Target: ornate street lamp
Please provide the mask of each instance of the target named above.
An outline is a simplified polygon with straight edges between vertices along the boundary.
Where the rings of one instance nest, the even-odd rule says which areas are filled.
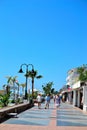
[[[34,66],[31,64],[22,64],[20,67],[19,73],[24,73],[22,67],[25,66],[26,66],[26,75],[25,73],[26,78],[26,82],[25,93],[25,99],[27,99],[27,87],[28,77],[27,73],[28,75],[28,67],[31,66],[32,68],[32,73],[34,73]]]

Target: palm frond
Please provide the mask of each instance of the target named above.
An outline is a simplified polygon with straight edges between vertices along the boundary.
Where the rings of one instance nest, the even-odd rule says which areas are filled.
[[[42,75],[35,76],[37,77],[35,78],[39,79],[43,77]]]

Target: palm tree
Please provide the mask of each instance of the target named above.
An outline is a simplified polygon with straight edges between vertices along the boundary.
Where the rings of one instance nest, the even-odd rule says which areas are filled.
[[[22,94],[23,92],[24,94],[24,89],[26,85],[26,83],[23,83],[19,85],[22,86]],[[22,95],[23,98],[23,94]]]
[[[18,85],[17,78],[17,76],[11,77],[13,76],[7,76],[5,77],[9,80],[7,80],[8,85],[6,86],[11,86],[12,84],[14,91],[14,101],[15,99],[15,84]]]
[[[84,83],[87,82],[87,65],[83,65],[83,66],[77,68],[77,71],[79,75],[79,80]]]
[[[7,82],[8,84],[13,85],[14,85],[15,82],[16,84],[17,78],[19,76],[13,76],[15,77],[10,76],[6,76],[7,80],[8,78]]]
[[[53,84],[53,82],[49,82],[47,83],[45,84],[47,85],[42,85],[43,90],[45,94],[45,95],[50,94],[54,91],[54,88],[52,88]]]
[[[43,77],[42,75],[38,75],[37,69],[36,71],[35,69],[32,73],[32,71],[28,71],[27,75],[26,76],[30,77],[32,80],[32,99],[34,96],[34,81],[35,77],[37,79],[39,79]]]
[[[19,95],[20,85],[18,82],[16,83],[18,87],[17,98],[18,98],[20,94]]]

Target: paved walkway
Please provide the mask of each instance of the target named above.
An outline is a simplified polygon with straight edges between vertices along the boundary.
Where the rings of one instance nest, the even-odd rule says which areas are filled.
[[[0,124],[0,130],[11,130],[9,129],[16,130],[20,130],[18,129],[25,130],[54,130],[52,129],[57,130],[73,130],[73,128],[76,129],[82,130],[86,130],[87,128],[87,113],[85,113],[81,110],[72,106],[72,105],[64,103],[62,103],[60,107],[57,110],[54,106],[53,101],[51,101],[50,108],[48,109],[43,109],[45,108],[45,104],[43,102],[41,109],[38,109],[37,105],[34,105],[36,106],[23,112],[19,114],[17,118],[14,117],[9,119],[4,122]]]

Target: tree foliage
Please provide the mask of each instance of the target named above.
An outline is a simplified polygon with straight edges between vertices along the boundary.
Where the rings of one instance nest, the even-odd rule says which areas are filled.
[[[55,90],[51,87],[53,86],[53,82],[49,82],[45,85],[42,85],[42,88],[45,94],[48,95],[46,94],[50,94]]]
[[[13,76],[15,77],[11,76],[6,76],[7,80],[7,83],[11,85],[14,85],[15,82],[17,85],[17,77],[19,76]]]
[[[37,79],[39,79],[43,77],[42,75],[38,75],[38,71],[36,70],[35,69],[32,73],[32,71],[28,71],[28,73],[24,76],[30,77],[32,80],[32,97],[34,97],[34,81],[35,77]]]
[[[87,81],[87,65],[83,65],[83,66],[77,68],[77,72],[79,73],[79,80],[85,82]]]
[[[7,106],[9,102],[10,95],[10,91],[8,94],[3,94],[5,95],[0,94],[0,103],[2,106],[3,107]]]
[[[35,69],[32,73],[32,71],[28,71],[28,72],[25,76],[32,78],[37,78],[38,79],[42,78],[42,75],[38,75],[38,71],[36,70]]]

